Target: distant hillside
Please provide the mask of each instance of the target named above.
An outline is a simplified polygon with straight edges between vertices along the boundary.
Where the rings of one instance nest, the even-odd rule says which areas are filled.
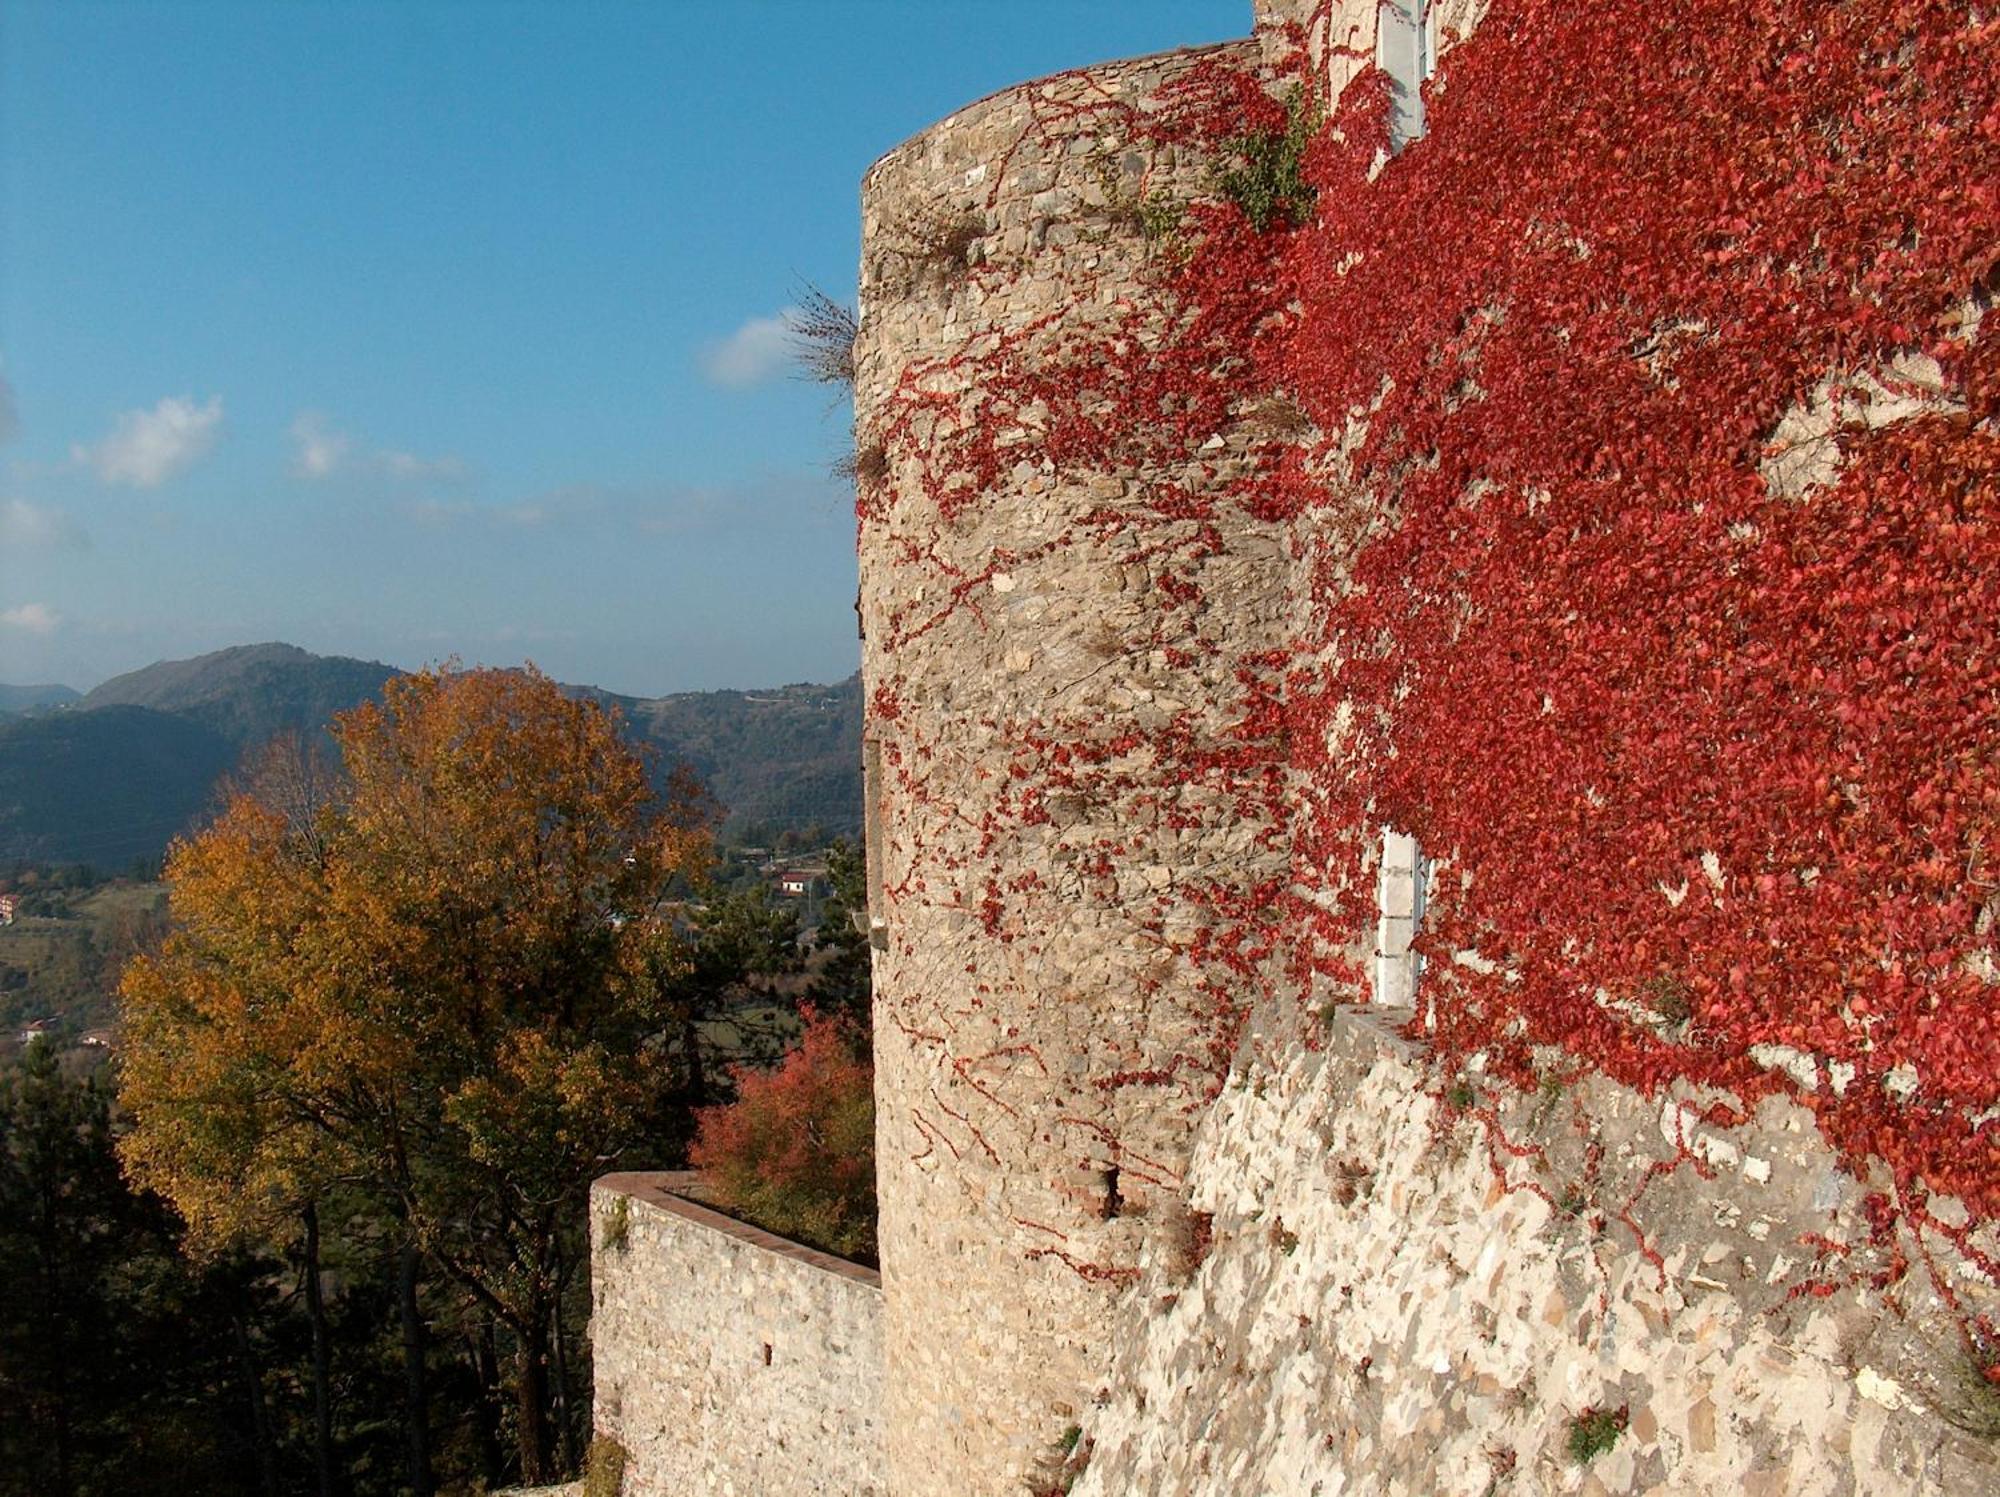
[[[774,830],[819,825],[832,835],[857,836],[860,828],[862,696],[858,674],[836,685],[794,685],[762,691],[726,691],[680,694],[654,699],[612,698],[666,766],[688,763],[729,810],[724,836],[769,836]]]
[[[90,864],[105,869],[121,869],[140,857],[154,858],[207,807],[217,779],[237,762],[238,749],[214,730],[198,722],[142,707],[118,706],[91,711],[77,710],[0,722],[0,860]]]
[[[313,733],[338,713],[374,696],[398,672],[380,663],[317,655],[280,643],[231,648],[189,660],[162,662],[108,681],[62,711],[0,718],[0,862],[88,863],[105,870],[122,870],[139,857],[154,858],[210,808],[216,780],[281,731]],[[764,691],[691,693],[653,699],[623,697],[591,687],[570,688],[622,709],[634,739],[654,749],[661,770],[689,763],[729,811],[723,835],[740,841],[818,825],[831,834],[856,835],[861,821],[859,676],[833,686],[797,685]]]
[[[203,723],[240,748],[261,744],[284,731],[309,732],[325,725],[333,715],[375,695],[398,671],[384,664],[342,657],[320,657],[288,644],[271,643],[236,647],[187,660],[161,662],[109,680],[87,694],[79,704],[85,711],[115,705],[146,707]]]
[[[14,685],[0,684],[0,714],[16,713],[32,709],[65,705],[79,700],[79,693],[66,686],[52,684],[44,685]]]

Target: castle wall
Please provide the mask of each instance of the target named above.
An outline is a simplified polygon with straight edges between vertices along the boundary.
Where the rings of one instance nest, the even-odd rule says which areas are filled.
[[[880,1415],[882,1298],[877,1274],[734,1221],[678,1194],[694,1182],[692,1174],[619,1174],[597,1180],[591,1194],[595,1429],[628,1451],[624,1497],[678,1497],[687,1493],[735,1494],[739,1497],[860,1497],[882,1491],[883,1427]]]
[[[1785,1497],[2000,1492],[2000,1393],[1983,1385],[1937,1292],[1912,1282],[1886,1294],[1872,1285],[1887,1256],[1871,1246],[1862,1184],[1838,1167],[1804,1110],[1772,1098],[1747,1127],[1719,1131],[1667,1100],[1591,1080],[1509,1102],[1480,1091],[1455,1116],[1428,1090],[1421,1055],[1381,1017],[1359,1009],[1334,1020],[1324,1051],[1247,1062],[1199,1131],[1188,1203],[1210,1215],[1206,1256],[1158,1252],[1125,1304],[1115,1395],[1084,1424],[1093,1446],[1075,1497],[1240,1493],[1468,1497],[1510,1492]],[[1580,1460],[1569,1446],[1580,1417],[1605,1415],[1610,1448]],[[1947,1286],[1980,1303],[1977,1276],[1961,1270]]]
[[[1082,70],[992,95],[891,152],[866,177],[856,408],[883,1281],[878,1385],[862,1374],[862,1413],[787,1390],[778,1406],[820,1421],[818,1442],[752,1428],[757,1379],[712,1369],[746,1334],[709,1248],[672,1247],[644,1275],[600,1247],[600,1426],[659,1446],[660,1478],[783,1492],[830,1460],[902,1497],[1048,1490],[1078,1473],[1077,1493],[1758,1493],[2000,1493],[2000,1404],[1963,1326],[1996,1303],[1962,1240],[1963,1207],[1937,1199],[1915,1226],[1884,1223],[1885,1179],[1830,1154],[1808,1110],[1846,1082],[1783,1045],[1750,1052],[1798,1084],[1727,1133],[1703,1120],[1725,1097],[1677,1080],[1644,1097],[1554,1053],[1504,1087],[1486,1080],[1486,1055],[1428,1058],[1397,1032],[1413,1008],[1446,1035],[1411,943],[1423,920],[1425,849],[1387,827],[1369,851],[1373,909],[1351,908],[1351,885],[1318,882],[1310,803],[1336,779],[1306,734],[1253,726],[1331,656],[1316,615],[1367,527],[1394,522],[1358,503],[1267,519],[1233,486],[1260,462],[1253,408],[1306,421],[1285,390],[1260,391],[1177,446],[1121,402],[1120,382],[1186,326],[1172,289],[1173,207],[1216,193],[1208,162],[1149,127],[1181,86],[1218,62],[1277,71],[1300,36],[1333,95],[1394,42],[1423,67],[1482,16],[1481,0],[1258,0],[1254,41]],[[1272,1005],[1266,928],[1317,903],[1354,979],[1325,961]],[[1842,403],[1829,397],[1785,415],[1765,471],[1776,492],[1807,493]],[[818,1372],[835,1391],[853,1382],[848,1353],[826,1344]],[[792,1310],[789,1278],[772,1293],[774,1337]],[[1491,962],[1433,952],[1437,977]],[[1341,712],[1320,702],[1331,756]],[[1206,369],[1243,367],[1223,344]]]
[[[1204,432],[1177,454],[1069,442],[1048,405],[1018,393],[1079,339],[1163,340],[1176,312],[1156,273],[1170,248],[1145,220],[1148,202],[1194,195],[1206,164],[1133,130],[1166,85],[1217,59],[1254,65],[1250,42],[1084,70],[998,94],[932,128],[878,162],[863,184],[864,256],[856,402],[873,858],[878,1136],[891,1487],[899,1494],[1017,1492],[1055,1457],[1109,1370],[1112,1304],[1180,1192],[1190,1133],[1234,1045],[1229,1003],[1191,954],[1220,921],[1210,911],[1282,873],[1287,855],[1252,801],[1281,759],[1236,731],[1247,709],[1235,663],[1286,638],[1289,559],[1280,527],[1214,504],[1249,439],[1236,430]],[[1168,742],[1193,762],[1206,745],[1234,759],[1182,774],[1163,756]]]

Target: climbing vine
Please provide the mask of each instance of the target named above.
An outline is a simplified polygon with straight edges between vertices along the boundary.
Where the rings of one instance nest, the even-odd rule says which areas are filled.
[[[1005,858],[1007,836],[1080,802],[1140,804],[1214,828],[1234,818],[1289,870],[1183,881],[1146,899],[1202,918],[1173,955],[1212,1010],[1206,1040],[1169,1064],[1117,1071],[1109,1085],[1212,1089],[1259,994],[1362,990],[1372,839],[1385,823],[1416,835],[1441,868],[1426,930],[1425,1028],[1446,1079],[1477,1058],[1491,1076],[1530,1088],[1550,1050],[1646,1091],[1692,1084],[1726,1123],[1775,1090],[1796,1097],[1884,1203],[1960,1244],[2000,1211],[2000,880],[1993,851],[2000,832],[2000,325],[1987,312],[2000,280],[2000,20],[1930,0],[1607,0],[1582,12],[1544,0],[1497,0],[1427,93],[1428,135],[1389,156],[1387,80],[1364,73],[1321,121],[1268,79],[1219,58],[1192,64],[1144,107],[1083,85],[1038,97],[1022,146],[1099,135],[1208,155],[1212,182],[1280,179],[1278,196],[1219,193],[1174,203],[1174,252],[1150,259],[1146,291],[1081,318],[1061,308],[908,363],[875,413],[883,476],[858,501],[863,529],[920,503],[939,529],[897,529],[895,562],[936,577],[888,612],[886,658],[980,605],[997,580],[1061,547],[1111,544],[1155,591],[1154,651],[1230,682],[1230,726],[1206,702],[1145,726],[1050,713],[989,725],[1004,761],[990,805],[949,809],[968,836],[916,880],[991,860],[972,913],[995,941],[1026,940],[1017,902],[1041,896]],[[1294,638],[1232,654],[1209,627],[1204,567],[1244,524],[1281,527],[1309,576]],[[976,568],[951,559],[940,538],[1025,472],[1047,484],[1115,474],[1120,497]],[[1074,864],[1095,898],[1127,898],[1128,842],[1099,834]],[[966,286],[989,293],[1040,267],[967,261]],[[922,797],[923,743],[890,754],[909,794]],[[1963,1202],[1971,1227],[1931,1214],[1938,1196]],[[872,703],[882,723],[902,710],[887,682]]]
[[[1387,518],[1326,612],[1327,674],[1301,683],[1352,714],[1316,847],[1337,857],[1369,823],[1404,827],[1445,861],[1423,947],[1433,956],[1435,1040],[1449,1065],[1476,1052],[1524,1083],[1537,1047],[1558,1046],[1647,1091],[1680,1077],[1750,1101],[1783,1085],[1852,1159],[1883,1161],[1912,1208],[1940,1193],[1989,1218],[2000,1205],[2000,1026],[1993,1021],[2000,734],[2000,438],[1993,429],[1996,323],[1984,316],[2000,251],[2000,114],[1995,23],[1955,6],[1884,0],[1599,5],[1584,17],[1527,1],[1496,6],[1430,99],[1431,133],[1380,170],[1381,91],[1356,89],[1308,163],[1322,212],[1296,250],[1304,305],[1291,365],[1305,406],[1325,428],[1368,412],[1343,481]],[[1784,416],[1818,404],[1830,419],[1788,444]],[[1817,458],[1817,482],[1787,481],[1783,459]]]

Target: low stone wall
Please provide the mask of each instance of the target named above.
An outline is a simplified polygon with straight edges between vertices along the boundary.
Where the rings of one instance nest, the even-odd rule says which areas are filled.
[[[790,1494],[860,1497],[882,1492],[882,1297],[877,1273],[746,1225],[686,1198],[697,1177],[690,1173],[611,1174],[595,1182],[591,1197],[595,1429],[627,1450],[624,1497],[672,1497],[710,1493],[726,1497],[786,1497]]]
[[[1190,1182],[1191,1218],[1125,1299],[1117,1376],[1081,1422],[1093,1449],[1074,1497],[1236,1493],[1477,1497],[1553,1493],[1792,1497],[2000,1493],[2000,1390],[1980,1386],[1939,1284],[1969,1312],[1995,1308],[1994,1288],[1931,1236],[1941,1282],[1917,1268],[1896,1277],[1866,1218],[1867,1185],[1841,1170],[1802,1109],[1772,1098],[1745,1127],[1713,1129],[1682,1103],[1583,1078],[1514,1099],[1469,1077],[1447,1104],[1428,1091],[1425,1058],[1382,1014],[1351,1010],[1334,1017],[1321,1052],[1286,1051],[1242,1065],[1198,1132]]]

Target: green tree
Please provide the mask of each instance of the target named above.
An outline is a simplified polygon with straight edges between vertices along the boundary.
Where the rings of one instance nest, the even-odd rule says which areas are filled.
[[[0,1416],[0,1492],[31,1497],[91,1497],[140,1491],[164,1494],[277,1494],[279,1453],[263,1380],[270,1303],[257,1286],[267,1267],[239,1258],[195,1274],[179,1259],[169,1216],[157,1199],[131,1193],[118,1172],[109,1089],[94,1075],[70,1075],[49,1045],[38,1040],[0,1081]]]
[[[842,839],[832,844],[826,856],[831,893],[823,905],[819,924],[812,941],[819,954],[817,974],[807,996],[821,1010],[846,1017],[865,1037],[870,1022],[872,998],[872,952],[867,931],[867,899],[865,859],[862,849]]]
[[[20,1071],[0,1092],[0,1219],[7,1227],[0,1235],[0,1389],[25,1418],[0,1423],[43,1433],[7,1455],[38,1472],[44,1490],[60,1495],[77,1492],[81,1448],[92,1434],[93,1370],[99,1362],[94,1346],[113,1331],[97,1293],[122,1234],[125,1194],[111,1147],[108,1100],[97,1086],[73,1084],[62,1074],[52,1047],[39,1040],[28,1048]]]
[[[709,889],[705,899],[685,914],[684,968],[663,986],[680,1025],[680,1052],[685,1060],[683,1102],[691,1109],[716,1101],[717,1063],[775,1059],[793,1035],[788,1004],[778,998],[775,983],[798,972],[803,963],[796,910],[773,901],[768,886],[761,881],[732,891]]]

